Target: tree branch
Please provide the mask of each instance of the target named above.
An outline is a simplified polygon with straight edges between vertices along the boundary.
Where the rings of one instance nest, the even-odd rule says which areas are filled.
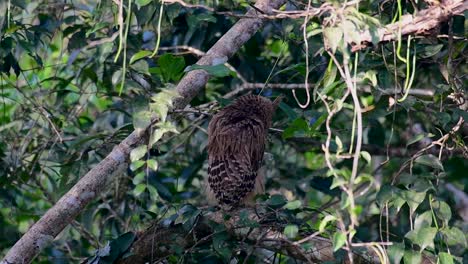
[[[267,214],[261,216],[253,209],[243,209],[239,211],[230,212],[230,219],[225,221],[226,213],[222,211],[201,215],[189,232],[181,226],[182,224],[167,226],[160,223],[151,226],[139,236],[130,249],[130,256],[117,262],[121,264],[146,263],[146,262],[153,263],[163,259],[174,253],[172,245],[176,245],[188,252],[198,246],[207,243],[211,243],[213,235],[217,233],[213,227],[213,223],[224,225],[228,233],[235,239],[257,247],[284,254],[296,259],[312,263],[317,262],[332,261],[336,259],[334,258],[332,242],[328,239],[317,236],[306,241],[311,244],[310,250],[304,250],[300,244],[292,242],[282,234],[283,226],[276,221],[271,221],[267,220],[270,216]],[[243,210],[247,210],[249,219],[258,223],[260,226],[253,228],[240,225],[240,215]],[[357,259],[361,257],[356,255]]]
[[[449,0],[445,1],[441,1],[440,5],[430,7],[419,12],[415,16],[409,15],[402,16],[400,21],[386,26],[383,28],[377,30],[377,36],[373,37],[373,33],[370,31],[361,32],[361,43],[348,43],[353,46],[351,50],[356,51],[365,48],[370,45],[375,37],[381,42],[393,41],[397,39],[400,31],[402,36],[413,34],[419,35],[426,34],[439,26],[439,24],[448,20],[453,16],[463,14],[464,11],[468,10],[468,1],[464,0]]]

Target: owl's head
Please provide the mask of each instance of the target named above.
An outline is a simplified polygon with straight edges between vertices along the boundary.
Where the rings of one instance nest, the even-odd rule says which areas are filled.
[[[231,106],[241,113],[246,117],[249,117],[260,121],[264,123],[265,127],[270,127],[271,125],[273,115],[277,108],[283,97],[279,96],[273,101],[261,96],[250,94],[239,97]]]

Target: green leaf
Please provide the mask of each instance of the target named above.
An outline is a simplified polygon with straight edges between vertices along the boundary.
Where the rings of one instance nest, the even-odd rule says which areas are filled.
[[[153,146],[156,142],[160,140],[166,131],[163,129],[157,129],[151,134],[149,142],[150,147],[151,146]]]
[[[140,183],[144,181],[146,174],[144,171],[142,171],[136,174],[132,181],[132,182],[134,185],[138,185]]]
[[[132,64],[136,61],[143,58],[148,56],[152,54],[152,52],[151,51],[143,50],[138,52],[132,56],[129,63],[130,65]]]
[[[427,211],[422,214],[416,216],[414,223],[414,229],[417,230],[418,230],[424,227],[431,227],[432,223],[432,213],[431,211]]]
[[[176,90],[168,89],[163,89],[162,91],[152,96],[151,99],[155,104],[154,105],[150,104],[150,109],[154,110],[155,108],[152,107],[158,107],[158,105],[164,105],[170,108],[173,104],[174,99],[180,97],[180,96]]]
[[[343,32],[346,32],[346,37],[348,42],[360,45],[361,41],[361,36],[358,27],[355,23],[350,20],[345,20],[342,25],[343,29]]]
[[[422,259],[422,256],[420,252],[406,250],[404,254],[404,264],[412,264],[421,263]]]
[[[130,154],[130,158],[131,162],[133,162],[141,159],[147,152],[147,145],[141,145],[132,150]]]
[[[147,111],[142,111],[135,113],[133,116],[133,124],[135,129],[140,131],[145,129],[151,124],[152,114],[151,112]]]
[[[294,210],[300,208],[302,206],[302,202],[299,200],[293,200],[295,201],[291,201],[287,203],[284,207],[285,208],[289,210]]]
[[[154,201],[158,201],[160,200],[159,195],[157,190],[154,186],[150,185],[148,185],[147,188],[150,195],[151,200]]]
[[[295,136],[296,132],[298,133],[302,132],[303,134],[308,132],[309,130],[309,128],[307,122],[302,118],[298,118],[292,122],[284,131],[282,135],[283,139],[287,139]]]
[[[360,154],[361,157],[365,159],[368,164],[371,164],[371,156],[369,152],[365,151],[361,151]]]
[[[419,134],[415,136],[407,142],[406,146],[408,147],[408,146],[417,142],[425,138],[426,136],[426,134],[422,133],[424,134]]]
[[[140,7],[142,7],[147,5],[153,1],[151,0],[135,0],[135,3]]]
[[[348,183],[346,180],[341,177],[333,177],[333,179],[332,183],[330,187],[330,189],[334,189],[334,188],[343,186]]]
[[[289,238],[292,239],[296,237],[298,233],[299,230],[297,225],[287,225],[284,230],[284,234]]]
[[[166,121],[167,116],[169,109],[167,105],[160,102],[156,102],[158,103],[151,103],[150,106],[151,110],[153,110],[157,115],[162,122]]]
[[[158,167],[158,163],[157,161],[153,159],[149,159],[148,161],[147,159],[147,165],[151,170],[156,171],[157,171]]]
[[[319,227],[319,232],[322,233],[324,232],[326,227],[329,222],[333,222],[336,221],[336,217],[332,215],[326,215],[321,221]]]
[[[215,66],[207,65],[199,65],[195,64],[190,66],[185,69],[185,73],[194,70],[204,70],[214,77],[220,77],[233,76],[233,72],[223,64],[213,65]]]
[[[377,192],[376,200],[380,207],[382,207],[387,203],[393,198],[395,194],[394,195],[393,187],[389,185],[383,185],[380,189],[378,193]]]
[[[362,173],[364,174],[360,174],[357,178],[356,177],[355,184],[359,184],[365,182],[372,182],[374,181],[374,177],[368,174]]]
[[[366,71],[366,73],[364,75],[363,80],[364,80],[368,79],[371,83],[373,87],[376,87],[378,83],[377,78],[377,72],[374,70],[368,70],[370,71]]]
[[[400,263],[405,251],[405,248],[403,243],[394,243],[394,244],[388,247],[387,252],[389,257],[390,263],[394,264],[398,264]]]
[[[179,80],[182,76],[183,72],[184,72],[185,62],[184,58],[180,56],[175,56],[169,53],[167,53],[163,55],[158,59],[158,63],[160,67],[160,73],[165,81],[166,82],[174,81],[175,82]]]
[[[164,134],[168,132],[176,133],[177,134],[179,133],[174,125],[170,122],[166,122],[159,122],[156,124],[154,125],[158,128],[150,135],[149,145],[152,146],[158,141],[159,141]]]
[[[426,58],[431,57],[439,53],[443,47],[445,45],[443,44],[440,44],[436,45],[417,45],[417,53],[419,57]]]
[[[267,202],[268,205],[274,208],[279,208],[285,205],[287,202],[286,198],[283,196],[279,194],[275,194],[274,196],[273,194]]]
[[[395,196],[397,197],[394,197],[391,201],[390,205],[396,208],[396,211],[399,212],[401,208],[406,202],[404,199],[399,196]]]
[[[134,171],[141,167],[145,164],[145,161],[141,160],[137,160],[133,162],[130,165],[130,170]]]
[[[346,235],[340,231],[336,231],[333,236],[333,250],[334,252],[341,248],[345,243],[346,241]]]
[[[318,130],[318,129],[326,120],[328,116],[328,113],[323,113],[309,128],[309,132],[313,132]]]
[[[133,192],[135,196],[139,196],[141,194],[146,190],[146,186],[147,186],[145,183],[141,183],[139,184],[135,187]]]
[[[155,125],[166,132],[170,132],[178,134],[179,133],[173,123],[169,122],[159,122]]]
[[[411,211],[414,212],[420,204],[424,201],[426,194],[426,192],[416,192],[414,191],[406,190],[400,192],[402,198],[409,206]]]
[[[449,246],[461,245],[459,246],[467,247],[467,243],[465,235],[465,233],[458,228],[456,227],[447,228],[449,227],[444,227],[444,228],[440,230],[441,234],[445,237],[445,241]]]
[[[288,117],[289,120],[293,120],[297,119],[297,114],[290,106],[283,102],[280,102],[279,107]]]
[[[438,262],[436,263],[445,264],[453,264],[454,262],[452,255],[446,252],[440,252],[438,256]]]
[[[446,224],[448,224],[449,220],[450,220],[452,215],[451,210],[449,206],[446,202],[442,201],[436,201],[432,203],[433,208],[435,211],[436,216]]]
[[[417,163],[428,166],[433,168],[438,169],[443,171],[444,170],[443,166],[441,162],[438,158],[431,154],[427,154],[429,155],[425,155],[418,157],[415,161],[415,163]]]
[[[335,136],[335,142],[337,146],[336,154],[338,155],[343,152],[343,144],[341,140],[338,136]]]
[[[429,246],[433,247],[434,245],[434,241],[433,241],[437,232],[437,228],[429,227],[422,227],[421,229],[415,230],[410,231],[404,236],[409,239],[414,243],[420,246],[420,252],[422,252],[425,248]]]
[[[343,37],[343,32],[341,28],[339,27],[326,27],[324,31],[324,38],[326,46],[330,48],[332,51],[332,53],[335,53],[337,48]]]
[[[135,239],[135,234],[131,232],[128,232],[121,235],[117,238],[113,240],[109,243],[109,247],[110,251],[102,257],[99,259],[99,263],[114,263],[117,259],[120,256],[129,249]]]

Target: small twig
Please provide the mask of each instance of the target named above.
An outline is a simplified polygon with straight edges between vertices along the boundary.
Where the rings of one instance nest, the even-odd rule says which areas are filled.
[[[420,150],[411,157],[410,159],[403,163],[399,170],[393,177],[392,181],[392,185],[395,184],[400,175],[409,165],[413,163],[414,160],[421,156],[428,150],[436,146],[439,146],[444,147],[445,144],[444,144],[446,140],[448,140],[450,136],[454,135],[460,128],[464,121],[463,117],[460,117],[456,125],[446,134],[437,140],[433,141],[427,146]]]
[[[352,243],[352,246],[355,247],[367,247],[375,245],[377,245],[390,246],[394,244],[391,242],[362,242],[360,243]]]
[[[314,238],[318,236],[321,233],[318,231],[300,240],[293,243],[295,245],[299,245],[308,241],[309,241]]]
[[[119,31],[117,31],[113,33],[111,37],[103,38],[102,38],[88,42],[88,43],[83,49],[91,48],[97,46],[107,43],[112,42],[119,36]]]

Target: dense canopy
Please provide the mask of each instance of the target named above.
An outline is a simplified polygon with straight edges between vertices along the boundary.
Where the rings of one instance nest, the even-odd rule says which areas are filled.
[[[467,174],[468,168],[467,25],[465,17],[468,7],[467,0],[416,1],[396,0],[370,1],[260,0],[256,3],[245,1],[120,0],[86,1],[5,0],[0,3],[0,255],[1,263],[196,263],[291,263],[295,261],[340,263],[344,261],[386,263],[466,263],[468,256],[466,236],[468,217]],[[207,173],[207,125],[212,116],[234,99],[246,93],[258,94],[273,100],[281,95],[285,96],[274,116],[262,164],[266,177],[266,194],[257,196],[256,208],[241,208],[227,212],[206,204],[204,184]]]

